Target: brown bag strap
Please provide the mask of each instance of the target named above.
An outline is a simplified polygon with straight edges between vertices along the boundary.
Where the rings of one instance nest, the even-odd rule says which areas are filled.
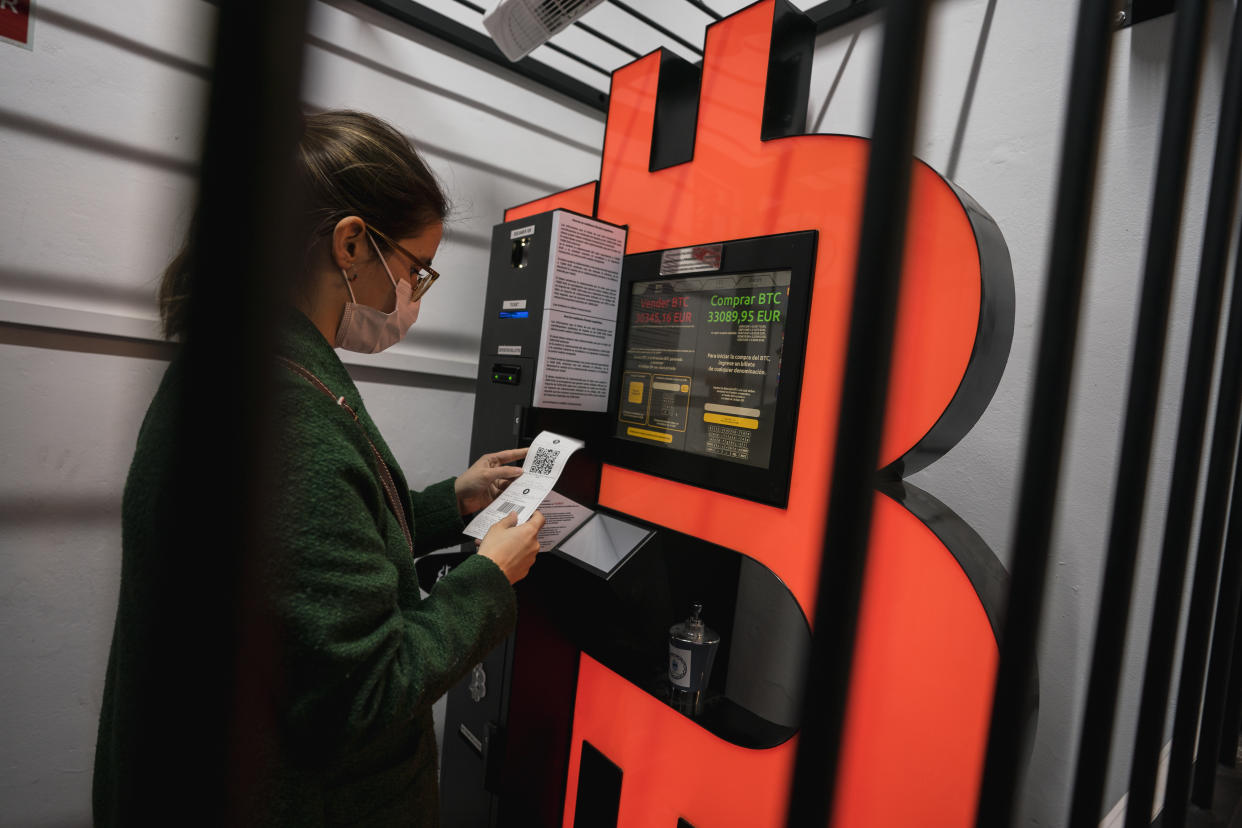
[[[396,486],[388,467],[374,443],[368,435],[355,410],[345,402],[345,398],[334,394],[318,377],[299,364],[283,356],[277,356],[278,360],[293,372],[301,376],[332,399],[352,417],[370,447],[378,465],[380,479],[391,508],[398,520],[406,539],[411,556],[413,555],[413,546],[412,537]]]

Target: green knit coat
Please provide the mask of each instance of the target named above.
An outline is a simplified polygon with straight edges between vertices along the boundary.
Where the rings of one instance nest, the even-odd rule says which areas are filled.
[[[471,556],[422,596],[404,534],[386,499],[371,449],[349,413],[303,378],[277,367],[276,416],[279,424],[276,503],[272,516],[272,572],[263,597],[280,630],[279,675],[274,743],[261,762],[263,778],[256,788],[265,801],[243,807],[267,825],[438,826],[437,757],[431,710],[432,704],[511,631],[516,617],[515,593],[500,569],[486,557]],[[171,586],[152,582],[147,561],[176,551],[155,548],[156,511],[173,433],[168,424],[186,378],[179,359],[173,359],[140,431],[123,498],[122,586],[107,673],[94,768],[94,807],[97,826],[132,825],[141,810],[142,779],[133,779],[135,763],[126,751],[143,722],[142,688],[132,687],[159,654],[136,650],[138,625],[162,622],[148,611],[154,594]],[[333,349],[304,315],[291,312],[282,327],[278,353],[304,366],[353,408],[396,479],[418,554],[459,542],[462,525],[451,479],[413,493],[367,412],[358,391]]]

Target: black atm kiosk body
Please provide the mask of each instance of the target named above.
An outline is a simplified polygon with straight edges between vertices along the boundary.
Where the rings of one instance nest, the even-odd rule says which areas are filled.
[[[562,824],[580,653],[585,653],[648,694],[694,718],[695,724],[736,745],[760,749],[785,743],[797,730],[800,692],[810,640],[809,624],[797,600],[767,566],[735,551],[598,506],[600,467],[604,462],[779,506],[787,498],[816,240],[815,232],[794,233],[627,256],[619,285],[606,412],[534,406],[542,346],[546,346],[548,280],[555,265],[554,226],[568,211],[553,211],[494,227],[470,457],[529,443],[544,429],[585,440],[555,490],[596,513],[552,551],[544,551],[519,589],[519,629],[448,694],[441,771],[442,821],[446,827]],[[721,640],[697,709],[686,709],[670,672],[670,628],[690,615],[695,603],[707,608],[703,617]],[[612,824],[621,773],[587,743],[579,760],[576,825]],[[712,373],[729,372],[730,381],[710,382]]]

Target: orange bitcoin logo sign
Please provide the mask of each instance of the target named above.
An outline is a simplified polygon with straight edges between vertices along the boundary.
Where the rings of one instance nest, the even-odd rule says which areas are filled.
[[[776,508],[606,465],[601,482],[601,505],[737,550],[763,563],[787,585],[809,618],[813,615],[869,142],[853,136],[794,134],[804,120],[814,32],[808,20],[782,0],[765,0],[708,28],[702,71],[658,51],[614,72],[600,180],[508,211],[508,221],[561,206],[629,227],[627,254],[810,229],[819,236],[788,507]],[[1013,287],[1007,251],[995,224],[977,204],[923,163],[915,163],[889,404],[881,452],[886,473],[876,502],[842,760],[837,826],[971,826],[981,772],[997,653],[990,612],[1005,572],[975,534],[938,501],[901,480],[947,451],[975,423],[999,381],[1012,335]],[[579,674],[570,768],[586,738],[625,772],[619,826],[675,825],[680,817],[697,826],[782,826],[794,749],[792,742],[767,750],[744,749],[721,741],[584,655]],[[570,771],[565,826],[573,823],[575,771]]]

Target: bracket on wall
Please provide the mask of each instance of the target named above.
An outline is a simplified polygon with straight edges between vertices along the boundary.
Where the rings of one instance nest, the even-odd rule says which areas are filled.
[[[1117,30],[1123,29],[1142,22],[1173,13],[1175,9],[1175,0],[1127,0],[1117,15]]]

